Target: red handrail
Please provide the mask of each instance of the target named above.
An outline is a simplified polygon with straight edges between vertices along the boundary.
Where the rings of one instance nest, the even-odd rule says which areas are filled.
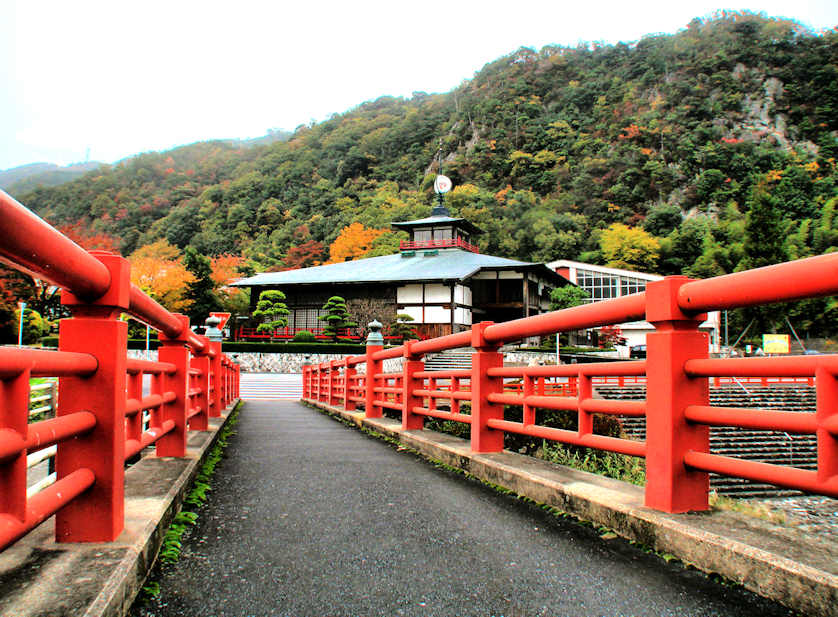
[[[192,333],[186,316],[172,314],[129,281],[130,265],[120,256],[102,252],[87,252],[0,190],[0,233],[5,238],[0,248],[0,261],[63,288],[62,301],[74,316],[61,322],[58,351],[0,347],[0,495],[0,551],[55,513],[57,541],[110,541],[117,537],[124,526],[124,462],[156,442],[158,456],[185,456],[187,431],[208,429],[208,417],[217,416],[238,396],[239,367],[221,353],[220,345]],[[122,311],[133,315],[161,332],[160,362],[127,359],[127,325],[117,319]],[[59,376],[59,403],[56,417],[29,424],[29,381],[31,376]],[[56,444],[56,482],[27,499],[26,455]],[[143,375],[151,375],[152,393],[143,395]]]
[[[355,356],[350,361],[303,367],[304,399],[331,407],[355,408],[355,402],[364,403],[366,418],[380,417],[383,408],[400,412],[404,429],[420,429],[426,416],[471,424],[471,449],[476,452],[500,451],[504,433],[513,433],[647,458],[646,506],[670,512],[707,509],[707,472],[722,473],[838,497],[838,356],[709,359],[707,337],[697,329],[705,311],[838,294],[838,253],[700,281],[674,276],[650,283],[642,293],[498,324],[478,324],[470,330],[387,349],[368,344],[366,356]],[[638,320],[647,320],[657,329],[647,340],[647,359],[642,361],[534,367],[504,367],[498,346],[529,337]],[[709,454],[709,426],[727,426],[818,435],[818,471],[803,470]],[[711,383],[808,384],[817,390],[816,414],[711,406],[707,386]],[[593,434],[593,413],[647,418],[647,442],[638,442]],[[424,369],[423,355],[463,347],[474,347],[471,370],[428,371]],[[575,411],[579,428],[574,432],[535,424],[536,408]],[[594,386],[645,384],[646,400],[612,400],[595,397]],[[346,371],[365,362],[368,375],[363,379],[364,396],[349,397]],[[523,421],[505,419],[504,406],[522,407]],[[382,368],[384,361],[402,360],[401,373]],[[460,403],[471,401],[470,413],[461,413]],[[449,409],[437,408],[442,400]]]
[[[4,192],[0,190],[0,235],[3,239],[0,249],[0,260],[10,266],[70,291],[80,298],[91,301],[102,297],[111,285],[110,275],[106,267],[94,257]]]

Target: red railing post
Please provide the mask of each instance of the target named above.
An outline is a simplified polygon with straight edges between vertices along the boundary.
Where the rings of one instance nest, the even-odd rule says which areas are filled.
[[[380,332],[382,325],[378,321],[374,321],[369,324],[370,331],[368,334],[366,342],[366,369],[365,392],[365,417],[370,418],[377,418],[382,416],[382,409],[374,404],[377,399],[375,388],[382,381],[374,376],[383,372],[383,361],[373,359],[374,354],[383,350],[383,337]]]
[[[666,512],[682,512],[708,509],[709,476],[706,472],[691,470],[684,465],[684,456],[688,451],[709,452],[709,427],[688,422],[684,414],[687,405],[709,405],[709,391],[707,378],[690,379],[683,370],[686,360],[708,358],[708,336],[697,329],[706,316],[684,314],[678,304],[678,289],[691,280],[686,277],[674,276],[646,285],[646,319],[655,326],[656,331],[647,335],[647,443],[645,505]]]
[[[838,423],[838,379],[823,367],[818,367],[815,373],[816,395],[816,415],[818,426],[816,433],[817,437],[817,452],[818,456],[817,473],[818,482],[823,483],[838,474],[838,435],[829,431],[830,421],[834,428]]]
[[[472,347],[477,351],[472,355],[471,392],[471,451],[476,452],[499,452],[503,450],[504,434],[502,430],[492,429],[487,425],[488,419],[504,419],[504,405],[491,403],[488,399],[490,394],[503,394],[503,378],[489,378],[488,369],[503,367],[503,355],[497,351],[499,346],[485,342],[484,330],[493,322],[481,322],[472,326]]]
[[[579,371],[577,385],[577,398],[578,402],[577,429],[580,436],[593,434],[593,415],[583,410],[583,402],[584,400],[593,398],[593,384],[590,376],[583,374],[581,370]]]
[[[302,399],[306,399],[310,398],[309,394],[310,390],[308,377],[310,369],[307,365],[303,365],[301,377],[302,381]]]
[[[347,411],[355,411],[357,407],[356,402],[350,399],[350,397],[355,396],[354,390],[356,370],[354,366],[350,366],[348,358],[344,361],[344,409]]]
[[[219,372],[220,400],[220,409],[223,409],[227,407],[228,385],[227,361],[222,353],[220,356]]]
[[[26,442],[30,395],[30,370],[25,370],[11,379],[5,379],[0,382],[0,431],[13,431],[21,446],[19,454],[9,461],[0,464],[0,514],[8,514],[22,523],[26,521],[27,479],[27,452],[22,446]]]
[[[143,411],[141,410],[125,419],[125,432],[126,440],[141,440],[143,431]],[[143,373],[141,371],[127,375],[127,398],[139,401],[143,399]]]
[[[174,316],[180,321],[182,328],[178,339],[170,339],[163,332],[159,332],[160,344],[158,351],[158,361],[174,364],[176,370],[172,373],[166,373],[163,382],[164,391],[175,393],[175,399],[162,407],[161,421],[172,420],[176,427],[156,443],[156,455],[162,457],[182,457],[186,455],[187,432],[187,412],[189,404],[188,392],[190,351],[186,343],[185,338],[190,331],[188,316],[177,314]]]
[[[410,340],[404,343],[404,354],[402,388],[402,430],[415,430],[424,428],[424,416],[413,413],[413,407],[422,407],[423,399],[414,395],[414,391],[422,388],[424,380],[415,377],[415,373],[424,371],[424,361],[420,359],[421,355],[414,354],[411,350],[416,341]]]
[[[334,407],[337,403],[338,376],[339,370],[334,360],[330,360],[328,363],[328,389],[327,404]]]
[[[536,415],[535,408],[529,405],[525,402],[522,406],[522,422],[525,426],[535,424]],[[524,399],[534,394],[534,389],[533,378],[529,375],[524,374],[521,385],[522,389],[521,392]]]
[[[69,308],[74,317],[60,321],[59,334],[59,350],[86,353],[97,357],[98,369],[91,377],[61,377],[59,385],[59,407],[57,415],[62,416],[81,411],[88,411],[96,415],[96,427],[87,434],[57,444],[56,469],[59,480],[80,468],[90,469],[95,477],[94,486],[56,513],[55,537],[57,542],[105,542],[114,540],[122,531],[124,523],[124,485],[127,348],[127,324],[118,318],[130,306],[130,266],[127,260],[117,255],[93,251],[93,255],[106,266],[110,276],[110,285],[104,295],[92,303],[84,302],[66,290],[62,290],[62,304]]]
[[[210,411],[210,385],[211,379],[210,375],[211,367],[210,368],[211,359],[206,352],[209,348],[209,343],[208,339],[204,339],[207,344],[203,353],[192,357],[190,363],[191,368],[200,372],[190,383],[191,383],[201,391],[195,399],[195,404],[200,408],[200,412],[188,420],[188,425],[189,430],[208,430],[209,426],[208,422]]]
[[[224,407],[223,400],[222,360],[221,341],[214,341],[207,344],[207,349],[215,352],[214,357],[211,357],[210,364],[211,375],[210,388],[210,398],[211,404],[209,408],[209,417],[220,417]]]

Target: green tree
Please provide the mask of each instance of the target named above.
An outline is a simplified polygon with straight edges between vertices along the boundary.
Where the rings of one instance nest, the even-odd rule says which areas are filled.
[[[768,192],[765,183],[759,183],[752,190],[745,224],[744,255],[739,264],[738,269],[743,270],[753,269],[780,263],[786,260],[784,227],[781,213],[775,201]],[[775,324],[782,323],[787,310],[779,310],[776,305],[751,307],[742,311],[744,321],[754,320],[755,333],[774,331]]]
[[[187,283],[187,289],[185,297],[192,302],[188,313],[191,325],[203,325],[210,312],[220,310],[221,306],[214,292],[216,285],[212,278],[211,262],[208,258],[200,254],[193,247],[189,246],[184,250],[184,265],[195,277],[194,281]]]
[[[49,321],[43,318],[37,311],[26,308],[24,312],[23,323],[23,344],[30,344],[37,343],[41,337],[49,333],[50,327]],[[20,308],[15,311],[15,322],[20,325]]]
[[[356,326],[357,324],[351,320],[344,298],[338,296],[334,296],[329,298],[322,308],[327,313],[317,318],[325,323],[323,334],[332,337],[333,342],[337,340],[339,331]]]
[[[551,310],[559,310],[581,305],[587,302],[590,298],[590,294],[580,287],[573,285],[567,285],[552,290],[550,296],[550,304]]]
[[[270,334],[272,341],[274,330],[287,326],[287,320],[286,315],[291,314],[284,301],[286,297],[284,293],[278,290],[267,290],[260,293],[256,309],[253,313],[253,316],[264,320],[257,328],[257,332],[266,332]]]
[[[740,264],[739,270],[751,269],[779,263],[786,261],[787,255],[784,247],[785,237],[782,214],[775,201],[769,193],[764,183],[760,183],[753,188],[749,201],[745,224],[744,257]]]
[[[652,235],[660,237],[666,236],[678,227],[683,219],[683,215],[680,207],[676,205],[662,205],[650,209],[643,224],[643,228]]]
[[[402,342],[409,339],[415,339],[417,338],[415,326],[410,323],[414,321],[413,317],[407,314],[397,314],[395,318],[389,325],[389,335],[397,338]]]
[[[553,289],[550,295],[550,304],[551,310],[555,311],[582,305],[586,303],[590,298],[590,294],[582,288],[574,285],[565,285],[565,286]],[[550,348],[555,348],[555,337],[551,336],[543,338],[543,343]],[[566,345],[568,342],[568,333],[562,333],[560,337],[560,343]]]

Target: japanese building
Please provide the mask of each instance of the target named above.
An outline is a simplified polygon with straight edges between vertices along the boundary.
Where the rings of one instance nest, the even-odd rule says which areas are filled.
[[[590,296],[588,302],[594,302],[616,298],[644,291],[649,282],[663,280],[663,276],[567,260],[558,260],[546,264],[548,268],[554,270],[568,280],[585,290]],[[626,345],[631,346],[646,344],[646,334],[654,332],[654,327],[646,321],[637,321],[619,325],[622,337],[626,339]],[[711,351],[718,351],[720,314],[716,311],[708,314],[707,320],[701,324],[700,329],[710,335]],[[586,342],[583,338],[576,341],[582,343]]]
[[[322,307],[330,296],[342,296],[350,310],[360,321],[371,315],[386,323],[399,314],[411,315],[418,334],[427,337],[436,337],[469,329],[473,323],[484,321],[501,322],[549,311],[550,290],[570,283],[567,279],[545,265],[480,254],[472,239],[482,231],[465,219],[453,217],[439,204],[428,218],[392,223],[392,228],[409,233],[409,240],[401,242],[400,253],[281,272],[262,273],[237,282],[236,286],[250,288],[251,309],[255,308],[260,292],[269,289],[279,289],[287,296],[286,303],[291,312],[288,316],[288,332],[303,330],[316,331],[321,328]]]

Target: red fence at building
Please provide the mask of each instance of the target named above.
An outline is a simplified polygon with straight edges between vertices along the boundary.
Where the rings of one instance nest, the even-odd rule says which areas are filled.
[[[60,322],[58,351],[0,347],[0,551],[55,514],[57,542],[109,542],[121,533],[124,523],[124,463],[154,443],[157,456],[185,457],[188,431],[207,430],[210,417],[217,417],[239,394],[239,367],[221,353],[221,344],[192,333],[187,316],[170,313],[130,283],[130,264],[119,255],[82,249],[0,190],[0,261],[62,288],[61,302],[73,316]],[[127,324],[119,319],[124,312],[158,329],[161,341],[157,362],[127,358]],[[30,377],[59,376],[58,403],[55,418],[29,423]],[[27,455],[57,445],[55,461],[57,480],[27,499]],[[150,395],[143,395],[143,376],[150,375]]]
[[[301,332],[308,332],[314,335],[316,341],[332,341],[335,337],[325,333],[325,328],[310,328],[288,327],[275,328],[272,332],[260,331],[254,327],[240,327],[235,332],[235,339],[243,341],[251,340],[256,341],[293,341],[294,337]],[[358,343],[362,337],[359,328],[347,328],[337,331],[337,339]],[[385,341],[396,342],[402,341],[404,337],[390,335],[385,332],[383,336]]]
[[[303,398],[313,403],[352,410],[363,403],[366,417],[381,417],[383,408],[399,411],[404,429],[422,429],[427,416],[469,424],[472,452],[501,452],[506,432],[641,457],[646,459],[645,504],[665,512],[708,510],[709,472],[838,497],[838,355],[819,356],[709,359],[707,334],[697,330],[708,312],[838,294],[838,254],[831,254],[704,280],[676,276],[648,284],[645,292],[503,323],[483,322],[467,331],[424,341],[412,341],[389,350],[368,341],[366,354],[303,368]],[[647,360],[557,366],[505,367],[499,346],[526,338],[640,320],[651,322],[657,330],[647,336]],[[727,426],[818,435],[818,471],[750,461],[710,453],[709,426]],[[816,385],[817,413],[774,411],[710,406],[709,381],[735,379],[766,383],[800,381]],[[646,417],[646,442],[594,434],[593,414]],[[474,347],[471,370],[425,371],[423,355],[463,347]],[[617,400],[594,398],[593,388],[595,383],[646,383],[646,400]],[[536,409],[575,411],[579,426],[575,432],[536,424]],[[385,373],[382,368],[386,358],[404,358],[400,372]],[[522,407],[521,421],[505,419],[506,406]],[[466,401],[470,408],[466,414],[459,407]]]

